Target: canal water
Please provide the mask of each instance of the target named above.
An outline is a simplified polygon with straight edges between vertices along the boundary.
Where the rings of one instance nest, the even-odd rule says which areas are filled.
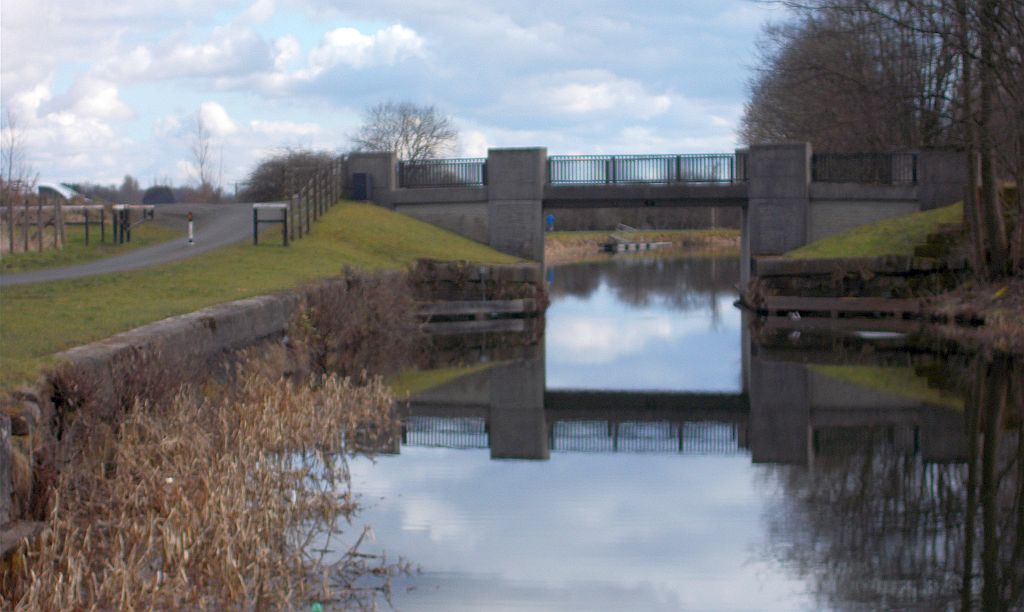
[[[550,304],[544,341],[527,360],[499,361],[413,397],[405,413],[400,452],[352,461],[352,484],[365,506],[350,531],[369,524],[375,536],[367,551],[410,562],[418,571],[392,581],[392,604],[400,610],[683,610],[937,609],[1020,605],[1022,583],[1020,407],[1012,363],[986,364],[909,349],[903,336],[889,332],[824,334],[753,324],[733,305],[740,267],[735,259],[619,257],[549,269]],[[1001,413],[990,419],[973,399],[979,396],[1001,400]],[[979,446],[974,430],[996,444]]]

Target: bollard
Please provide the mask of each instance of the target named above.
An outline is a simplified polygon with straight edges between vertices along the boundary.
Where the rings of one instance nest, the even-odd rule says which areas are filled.
[[[193,215],[191,211],[187,212],[188,230],[188,245],[193,247],[194,243],[194,236]]]

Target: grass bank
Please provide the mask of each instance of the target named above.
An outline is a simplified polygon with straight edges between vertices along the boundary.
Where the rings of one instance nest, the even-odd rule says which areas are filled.
[[[286,248],[268,241],[258,246],[243,243],[213,251],[187,260],[131,272],[7,288],[0,299],[0,390],[34,378],[54,353],[154,321],[220,303],[297,287],[311,280],[336,274],[346,265],[371,270],[403,268],[419,258],[478,261],[485,263],[511,263],[517,259],[436,227],[372,205],[344,203],[332,208],[313,228],[312,234]]]
[[[484,371],[501,364],[503,362],[488,362],[468,365],[454,366],[428,370],[410,369],[400,372],[386,380],[387,385],[396,398],[406,398],[454,381],[459,378]]]
[[[716,228],[695,230],[642,230],[628,234],[638,242],[672,242],[671,252],[683,250],[697,254],[739,255],[740,241],[740,231],[735,229]],[[600,231],[561,231],[545,233],[545,264],[559,264],[583,261],[601,257],[601,246],[611,241],[610,235],[618,232]]]
[[[118,245],[112,243],[113,230],[107,227],[106,238],[108,242],[101,243],[99,229],[95,227],[90,228],[90,245],[85,245],[85,228],[80,226],[67,226],[65,230],[66,243],[63,250],[48,249],[42,252],[29,252],[4,255],[0,262],[0,274],[8,274],[73,265],[122,254],[137,249],[168,241],[183,236],[182,232],[152,223],[147,223],[132,229],[132,242]]]
[[[785,254],[786,257],[801,259],[870,257],[893,255],[913,255],[915,247],[925,242],[928,234],[935,233],[941,225],[961,223],[962,217],[962,203],[957,203],[949,206],[932,210],[914,213],[869,224],[813,242]]]
[[[807,367],[815,372],[834,379],[908,399],[963,411],[964,403],[961,397],[929,386],[926,379],[917,375],[912,367],[889,367],[842,365],[812,365]]]

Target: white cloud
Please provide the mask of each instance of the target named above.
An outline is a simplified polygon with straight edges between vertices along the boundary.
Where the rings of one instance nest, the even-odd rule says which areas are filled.
[[[273,61],[273,51],[271,45],[249,28],[231,25],[215,28],[207,41],[200,43],[179,43],[162,53],[161,59],[153,63],[150,74],[153,78],[206,76],[210,77],[223,76],[237,77],[265,70],[271,66]]]
[[[110,119],[122,119],[134,117],[134,112],[119,98],[117,86],[111,82],[90,77],[86,77],[76,82],[69,93],[73,100],[71,110],[80,116]]]
[[[424,40],[415,31],[397,24],[389,26],[370,35],[363,34],[355,28],[345,27],[334,29],[325,35],[321,44],[309,53],[309,75],[315,76],[336,65],[345,65],[355,68],[362,68],[375,64],[392,65],[404,58],[423,55]]]
[[[579,70],[533,77],[514,87],[510,88],[503,101],[503,105],[520,111],[545,112],[574,115],[612,111],[643,119],[648,119],[666,112],[672,105],[672,97],[667,93],[650,93],[640,81],[617,76],[605,70]]]
[[[472,129],[461,132],[459,139],[459,149],[462,155],[468,157],[485,157],[490,146],[486,135],[481,130]]]
[[[275,0],[256,0],[242,15],[243,20],[251,22],[263,22],[268,20],[273,16],[276,9]]]
[[[307,122],[254,120],[250,122],[250,128],[255,133],[273,137],[296,137],[317,135],[322,129],[317,123]]]
[[[301,46],[297,38],[291,35],[286,35],[276,40],[274,44],[274,68],[279,71],[283,70],[295,60],[301,56]]]
[[[201,104],[199,113],[204,125],[214,137],[220,137],[229,135],[234,133],[238,130],[236,125],[227,112],[218,102],[208,101]]]

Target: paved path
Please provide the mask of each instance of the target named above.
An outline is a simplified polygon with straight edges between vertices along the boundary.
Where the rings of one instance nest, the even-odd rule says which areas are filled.
[[[187,231],[187,214],[190,210],[194,215],[195,245],[188,246],[186,236],[153,246],[136,250],[120,255],[76,265],[21,273],[0,275],[0,287],[67,279],[132,270],[184,259],[220,247],[236,243],[252,234],[252,205],[247,203],[237,204],[177,204],[156,206],[156,222],[183,231]]]

